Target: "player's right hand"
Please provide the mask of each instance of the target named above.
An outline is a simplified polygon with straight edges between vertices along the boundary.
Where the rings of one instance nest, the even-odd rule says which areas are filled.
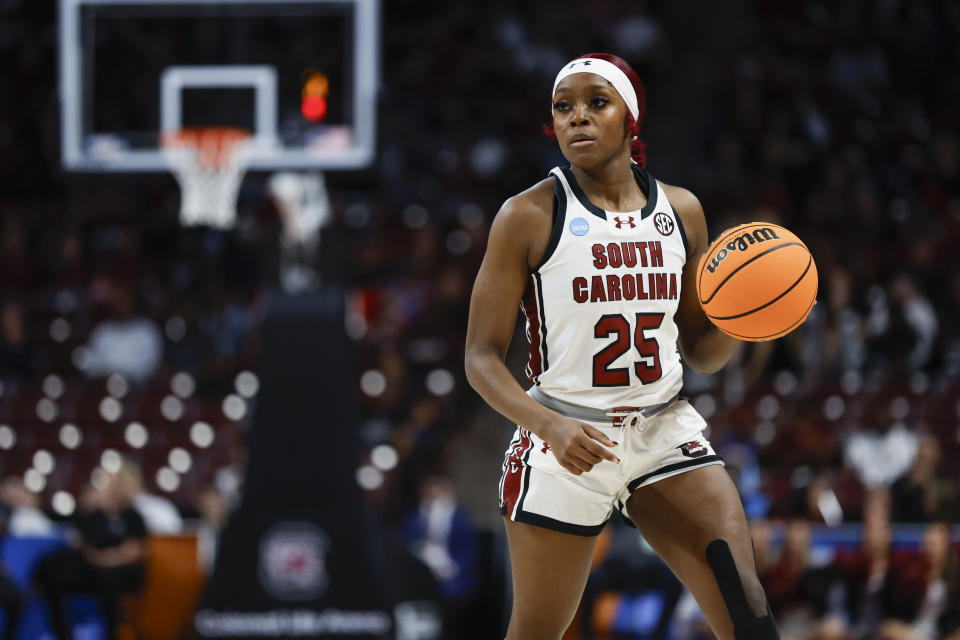
[[[575,475],[579,475],[590,470],[603,459],[619,464],[619,459],[610,449],[617,445],[599,430],[587,424],[573,419],[561,417],[546,428],[542,437],[548,444],[558,462],[566,469]]]

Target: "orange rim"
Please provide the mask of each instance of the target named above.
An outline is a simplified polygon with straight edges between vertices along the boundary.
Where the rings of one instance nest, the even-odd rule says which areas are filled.
[[[251,135],[249,130],[239,127],[215,126],[206,127],[186,127],[161,136],[161,147],[165,149],[190,149],[194,150],[200,163],[217,169],[225,167],[229,162],[237,145],[249,139]]]

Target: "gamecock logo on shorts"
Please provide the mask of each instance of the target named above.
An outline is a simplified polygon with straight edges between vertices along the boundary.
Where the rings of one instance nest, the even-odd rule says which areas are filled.
[[[705,455],[709,452],[706,447],[700,443],[695,441],[691,441],[683,444],[678,447],[684,456],[692,458],[697,458]]]

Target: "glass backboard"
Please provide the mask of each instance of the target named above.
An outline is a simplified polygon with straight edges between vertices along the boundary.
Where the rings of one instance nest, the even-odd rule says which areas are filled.
[[[225,126],[249,129],[255,141],[249,169],[354,169],[369,166],[374,155],[376,92],[379,81],[377,0],[206,0],[199,2],[164,0],[60,0],[60,78],[63,165],[70,170],[113,172],[168,170],[159,146],[163,134],[185,127]]]

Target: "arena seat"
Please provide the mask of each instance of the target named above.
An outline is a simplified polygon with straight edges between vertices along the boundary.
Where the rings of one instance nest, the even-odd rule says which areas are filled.
[[[127,610],[137,631],[139,640],[175,640],[188,636],[192,623],[194,608],[205,582],[205,577],[199,568],[196,536],[151,536],[147,538],[146,553],[146,571],[147,579],[143,592],[136,598],[136,602],[127,605]]]

